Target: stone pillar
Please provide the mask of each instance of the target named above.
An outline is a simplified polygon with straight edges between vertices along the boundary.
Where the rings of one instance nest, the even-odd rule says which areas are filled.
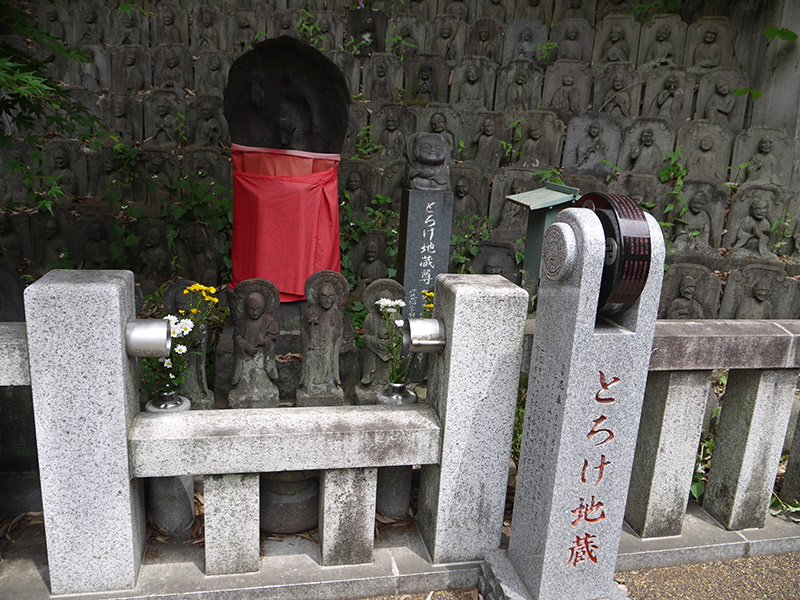
[[[138,375],[136,361],[126,355],[125,326],[134,316],[134,280],[131,271],[81,271],[53,270],[26,290],[25,301],[31,379],[47,546],[51,592],[54,596],[134,588],[145,542],[145,524],[141,481],[131,479],[128,455],[128,431],[138,408]]]
[[[702,429],[703,419],[711,385],[711,371],[651,371],[647,381],[625,515],[625,519],[641,538],[680,535],[693,476],[696,454]]]
[[[403,284],[406,295],[406,307],[403,314],[408,318],[422,317],[425,300],[420,291],[432,288],[438,274],[447,273],[449,266],[449,253],[453,205],[453,191],[428,191],[403,189],[401,205],[397,279]]]
[[[367,468],[365,469],[340,469],[323,471],[321,476],[320,499],[320,522],[319,531],[322,565],[329,566],[371,563],[374,539],[377,468]]]
[[[784,477],[780,495],[783,500],[787,502],[794,502],[800,500],[800,418],[798,418],[794,431],[789,457]]]
[[[205,544],[205,575],[216,575],[259,571],[260,546],[259,513],[259,474],[255,473],[241,474],[209,475],[204,476]]]
[[[463,275],[443,274],[436,279],[434,316],[445,323],[446,345],[441,354],[436,355],[430,370],[429,402],[438,412],[442,425],[441,464],[422,466],[418,521],[420,532],[434,563],[482,559],[486,553],[499,547],[506,493],[508,468],[519,376],[520,355],[528,297],[525,291],[498,275]]]
[[[720,417],[703,508],[722,525],[728,529],[760,528],[764,526],[778,466],[797,381],[797,371],[792,369],[774,370],[730,370],[723,407]]]
[[[609,318],[596,315],[606,248],[603,229],[597,215],[588,209],[570,209],[563,210],[545,236],[544,267],[540,287],[513,519],[508,556],[529,591],[538,600],[560,600],[564,598],[604,598],[611,594],[629,481],[651,351],[663,272],[664,250],[662,233],[655,219],[645,214],[651,242],[651,261],[647,282],[638,300],[624,312]]]

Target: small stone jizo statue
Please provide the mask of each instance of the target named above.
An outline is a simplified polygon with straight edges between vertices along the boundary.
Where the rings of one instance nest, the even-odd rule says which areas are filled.
[[[306,282],[305,291],[308,307],[303,315],[301,323],[301,339],[303,354],[300,385],[297,390],[297,406],[343,404],[343,391],[340,386],[339,357],[343,334],[343,322],[341,308],[350,292],[347,280],[338,272],[326,270],[313,273]]]
[[[265,279],[247,279],[238,284],[234,292],[234,371],[228,401],[230,408],[270,408],[277,407],[279,403],[279,392],[275,383],[278,378],[274,342],[279,332],[279,327],[274,315],[280,302],[279,293],[275,285]]]
[[[409,139],[407,145],[408,164],[406,175],[408,189],[413,190],[448,190],[450,183],[449,162],[450,150],[444,137],[439,133],[414,133]]]

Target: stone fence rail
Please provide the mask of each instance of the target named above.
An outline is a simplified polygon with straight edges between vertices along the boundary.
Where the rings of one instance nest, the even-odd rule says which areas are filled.
[[[322,565],[356,564],[370,561],[377,468],[422,464],[419,528],[434,564],[480,559],[499,546],[517,381],[522,352],[526,294],[498,276],[442,276],[437,283],[437,318],[444,320],[449,342],[432,367],[428,407],[342,407],[200,411],[160,415],[139,412],[135,360],[124,357],[124,324],[133,317],[133,277],[127,272],[54,271],[26,291],[26,323],[0,323],[0,385],[31,385],[33,390],[52,594],[134,588],[144,546],[144,508],[140,487],[143,478],[188,474],[205,475],[207,575],[258,570],[258,472],[321,469],[320,547]],[[729,530],[764,526],[800,367],[800,325],[795,321],[658,321],[624,519],[642,538],[680,534],[714,369],[730,369],[703,508]],[[784,484],[785,494],[800,491],[800,436],[796,436]]]

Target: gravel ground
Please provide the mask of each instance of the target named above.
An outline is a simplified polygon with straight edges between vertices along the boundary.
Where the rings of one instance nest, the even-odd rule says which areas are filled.
[[[751,557],[728,561],[617,573],[616,579],[627,585],[629,600],[800,600],[800,553]]]

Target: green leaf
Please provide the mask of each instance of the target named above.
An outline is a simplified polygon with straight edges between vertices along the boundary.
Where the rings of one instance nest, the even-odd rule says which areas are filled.
[[[795,42],[798,38],[798,34],[791,30],[783,28],[778,32],[778,36],[783,40],[789,42]]]
[[[738,88],[733,91],[733,95],[736,96],[743,96],[747,94],[749,90],[749,88]]]
[[[780,34],[780,29],[776,27],[765,27],[762,32],[764,36],[767,40],[771,40]]]
[[[760,90],[750,89],[750,93],[754,100],[760,98],[763,94],[764,93]]]
[[[695,498],[695,500],[699,501],[705,490],[705,485],[702,481],[698,481],[691,484],[690,491],[691,495]]]

